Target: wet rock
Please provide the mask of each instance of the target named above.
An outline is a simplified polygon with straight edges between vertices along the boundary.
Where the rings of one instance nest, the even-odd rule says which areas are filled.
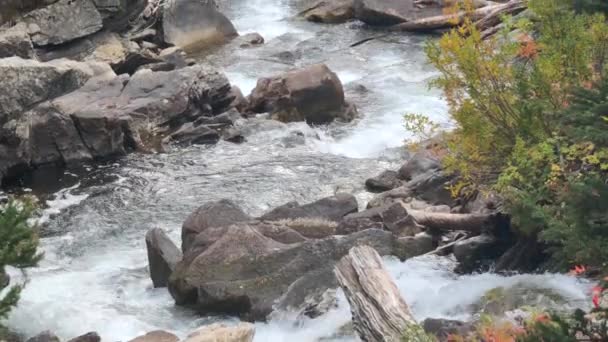
[[[90,332],[83,335],[76,337],[72,339],[68,340],[68,342],[100,342],[101,338],[97,332]]]
[[[187,54],[181,48],[175,47],[171,47],[162,50],[159,54],[159,58],[160,58],[164,61],[174,65],[176,69],[182,68],[188,66],[187,59]]]
[[[355,218],[350,218],[348,214],[343,220],[339,222],[336,231],[336,235],[346,235],[361,231],[368,229],[384,229],[382,222],[377,221],[367,217]]]
[[[371,192],[382,192],[391,190],[401,185],[401,183],[397,176],[398,176],[397,172],[388,170],[386,170],[377,176],[366,180],[365,185],[367,190]]]
[[[442,7],[440,3],[430,4],[424,8],[420,8],[416,6],[416,1],[410,0],[354,0],[355,16],[358,19],[370,25],[387,26],[413,20],[424,17],[434,16],[443,14]]]
[[[214,0],[198,1],[200,0],[174,0],[164,9],[162,26],[163,28],[165,42],[180,47],[194,50],[203,48],[210,45],[226,41],[239,35],[230,20],[219,11]]]
[[[127,342],[178,342],[179,338],[175,335],[171,333],[161,330],[157,330],[144,334],[146,335],[139,336]]]
[[[22,23],[18,23],[17,25],[4,30],[0,30],[0,58],[5,58],[14,56],[24,58],[24,59],[35,58],[34,49],[28,33],[26,24]]]
[[[240,112],[244,112],[248,106],[249,104],[248,100],[246,99],[241,90],[238,86],[233,86],[231,90],[231,93],[234,98],[234,100],[230,105],[230,107],[235,108]]]
[[[244,212],[232,201],[224,199],[216,202],[210,202],[203,205],[191,214],[188,217],[183,224],[181,236],[182,238],[182,250],[184,253],[188,250],[197,234],[198,234],[211,227],[225,227],[237,223],[251,220],[251,217]]]
[[[432,235],[423,232],[417,234],[414,236],[407,236],[396,239],[395,244],[395,249],[394,254],[402,260],[404,260],[421,255],[425,254],[432,251],[436,248],[436,244]]]
[[[300,243],[285,245],[264,236],[252,226],[241,224],[222,229],[220,237],[215,236],[211,245],[202,248],[203,252],[190,260],[186,257],[171,277],[169,289],[178,304],[187,304],[194,305],[202,312],[214,312],[237,314],[244,318],[254,320],[264,320],[274,307],[297,307],[314,294],[321,294],[330,288],[336,287],[335,278],[332,271],[333,265],[355,245],[365,244],[375,248],[382,256],[393,252],[393,238],[391,233],[372,229],[342,237],[331,237],[319,240],[310,240]],[[196,238],[209,234],[217,234],[218,229],[207,229]],[[276,302],[279,298],[290,303]],[[191,250],[196,250],[198,246],[193,246]]]
[[[235,38],[232,42],[231,44],[237,45],[241,48],[250,48],[259,45],[264,44],[265,40],[259,33],[250,33]]]
[[[317,64],[273,77],[259,79],[256,87],[249,96],[250,105],[248,110],[255,113],[271,113],[272,118],[285,122],[304,121],[310,124],[326,124],[338,119],[345,121],[351,121],[356,112],[353,106],[345,102],[342,84],[336,74],[323,64]]]
[[[541,245],[536,238],[520,237],[515,244],[511,247],[496,261],[495,268],[495,272],[515,271],[525,273],[533,272],[539,268],[541,264],[547,260],[548,256],[545,252],[547,247]]]
[[[366,229],[379,226],[390,231],[397,236],[411,236],[418,233],[422,230],[409,215],[401,203],[391,203],[380,207],[368,209],[364,211],[347,215],[343,219],[338,228],[338,232],[343,234],[348,232],[357,227],[360,229]]]
[[[60,339],[53,333],[49,331],[45,331],[37,335],[26,340],[26,342],[60,342]]]
[[[0,290],[1,290],[9,285],[10,281],[10,276],[6,273],[4,269],[0,269]]]
[[[275,221],[285,219],[312,218],[324,219],[336,222],[340,221],[344,216],[358,211],[358,204],[356,198],[349,194],[338,194],[334,196],[329,197],[304,205],[300,205],[296,202],[289,202],[266,213],[260,217],[261,220],[270,221]]]
[[[130,34],[128,37],[129,40],[139,43],[139,42],[148,41],[152,41],[157,35],[157,30],[156,30],[152,28],[146,28],[144,30]]]
[[[24,21],[28,26],[28,30],[33,43],[38,46],[57,45],[90,35],[102,29],[103,25],[101,16],[91,0],[61,0],[53,4],[33,11],[24,16]]]
[[[130,25],[133,18],[141,14],[148,4],[148,0],[93,0],[102,17],[104,26],[108,31],[121,32],[127,29]]]
[[[132,75],[142,67],[142,66],[159,63],[163,62],[163,60],[153,53],[147,50],[139,50],[137,51],[131,51],[126,54],[123,59],[116,63],[113,63],[112,66],[117,74],[127,74]],[[174,67],[169,70],[172,70],[176,67]]]
[[[368,204],[368,208],[373,208],[396,202],[408,201],[412,198],[417,198],[431,205],[447,205],[452,207],[455,202],[449,190],[449,186],[453,178],[452,176],[446,174],[439,170],[432,170],[425,173],[419,174],[403,185],[394,189],[384,192],[372,199]]]
[[[403,180],[410,181],[414,178],[423,174],[425,174],[431,171],[435,171],[440,169],[441,165],[439,161],[426,155],[425,153],[416,153],[399,169],[398,173],[398,177]]]
[[[180,250],[160,228],[155,228],[148,231],[146,235],[146,243],[149,267],[150,275],[154,288],[167,287],[169,277],[176,265],[182,258],[182,254]]]
[[[422,326],[426,332],[434,335],[441,341],[449,341],[449,335],[466,336],[475,330],[475,324],[454,320],[428,318],[423,321]]]
[[[307,20],[312,22],[327,23],[343,23],[348,21],[354,19],[354,0],[324,0],[317,3],[308,9],[304,10],[301,14]]]
[[[228,325],[221,323],[216,323],[203,327],[192,333],[183,341],[186,342],[252,342],[255,334],[255,326],[250,323],[241,322],[236,325]]]
[[[217,143],[220,139],[220,135],[217,131],[210,128],[204,125],[196,125],[190,122],[185,124],[179,129],[168,137],[168,141],[176,143],[183,145],[200,145],[213,144]]]
[[[484,234],[457,242],[452,249],[455,257],[460,264],[459,269],[460,272],[470,272],[480,265],[485,258],[485,260],[497,257],[498,247],[497,249],[498,242],[495,237],[487,234]]]

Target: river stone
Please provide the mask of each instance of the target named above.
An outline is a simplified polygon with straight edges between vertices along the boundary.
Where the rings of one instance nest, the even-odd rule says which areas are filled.
[[[497,249],[498,242],[496,238],[488,234],[483,234],[457,242],[453,248],[453,252],[456,259],[460,264],[458,270],[462,272],[469,272],[475,269],[475,267],[479,266],[482,260],[497,257],[498,247]]]
[[[387,26],[431,16],[443,15],[443,10],[442,1],[434,2],[429,2],[423,8],[416,6],[416,0],[354,0],[355,16],[358,19],[370,25]]]
[[[261,220],[270,221],[274,221],[286,219],[311,218],[323,219],[336,222],[340,221],[344,216],[358,211],[358,204],[356,199],[353,195],[341,193],[304,205],[300,205],[296,202],[289,202],[266,213],[260,217]]]
[[[194,305],[200,312],[236,314],[250,320],[264,320],[274,307],[299,307],[311,295],[321,293],[337,285],[332,272],[333,265],[355,245],[366,244],[376,249],[381,255],[393,253],[393,235],[389,232],[372,229],[342,237],[332,237],[288,245],[279,243],[263,235],[252,226],[240,223],[221,230],[223,235],[213,238],[214,242],[194,258],[185,258],[171,276],[169,290],[178,305]],[[209,234],[217,235],[217,229],[207,229],[198,236]],[[281,299],[288,300],[289,304],[276,302]],[[198,249],[195,244],[191,250]]]
[[[61,0],[46,7],[38,9],[27,14],[24,19],[28,26],[29,33],[34,44],[38,46],[57,45],[90,35],[100,30],[103,26],[102,19],[94,4],[91,0]]]
[[[10,276],[6,273],[4,269],[0,269],[0,290],[1,290],[8,286],[10,282]]]
[[[219,11],[214,0],[170,0],[164,10],[162,24],[165,42],[180,47],[190,50],[200,49],[212,44],[224,42],[239,35],[230,20]]]
[[[192,333],[183,341],[186,342],[252,342],[255,334],[255,326],[250,323],[241,322],[236,325],[229,325],[222,323],[216,323],[203,327]]]
[[[53,333],[49,331],[44,331],[26,340],[26,342],[60,342],[60,339]]]
[[[197,125],[194,123],[190,122],[185,124],[175,132],[170,135],[166,140],[168,142],[173,142],[182,145],[198,145],[215,144],[220,140],[220,136],[219,132],[204,125]]]
[[[197,235],[210,227],[222,227],[229,226],[236,223],[248,221],[252,218],[244,212],[240,207],[230,200],[225,199],[218,201],[205,203],[188,216],[182,226],[182,230],[181,234],[182,240],[182,251],[185,253],[189,248]]]
[[[16,56],[27,59],[35,58],[35,54],[31,40],[27,31],[27,27],[25,23],[21,22],[14,26],[4,30],[0,30],[0,58],[4,58]]]
[[[100,342],[101,338],[97,332],[89,332],[85,334],[74,338],[67,341],[68,342]]]
[[[150,275],[154,288],[167,287],[169,277],[171,273],[175,268],[176,264],[182,259],[182,254],[178,247],[175,245],[162,229],[158,228],[155,228],[148,231],[145,238],[147,251]]]
[[[388,191],[397,187],[402,184],[398,178],[398,173],[390,170],[386,170],[377,176],[372,178],[367,179],[365,183],[366,189],[371,192],[381,192]]]
[[[346,22],[354,18],[354,0],[323,0],[318,2],[309,8],[301,12],[305,19],[312,22],[327,23],[332,23],[334,24]]]
[[[398,177],[403,180],[410,181],[415,177],[430,171],[439,170],[441,167],[440,162],[424,153],[416,153],[398,170]]]
[[[395,250],[394,254],[402,261],[411,258],[433,251],[436,247],[433,236],[425,232],[421,232],[413,236],[407,236],[396,239],[395,244]]]
[[[178,342],[179,338],[175,335],[171,333],[161,330],[155,330],[157,331],[152,331],[145,334],[146,335],[139,336],[127,342]]]
[[[249,96],[250,105],[248,111],[255,113],[271,113],[272,118],[284,122],[305,121],[310,124],[326,124],[338,119],[349,121],[355,117],[356,109],[345,101],[343,87],[337,75],[324,64],[317,64],[269,78],[262,78],[258,80],[256,87]]]

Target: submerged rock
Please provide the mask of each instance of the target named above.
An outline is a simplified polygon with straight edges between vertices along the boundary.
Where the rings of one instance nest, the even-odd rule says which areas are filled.
[[[273,118],[283,122],[304,121],[310,124],[326,124],[338,119],[348,122],[354,118],[356,111],[354,107],[345,101],[343,87],[337,75],[324,64],[317,64],[269,78],[263,78],[258,80],[256,87],[249,96],[250,104],[248,110],[255,113],[270,113]]]
[[[199,49],[209,45],[224,42],[239,35],[230,20],[219,11],[214,0],[171,0],[165,8],[163,14],[163,20],[162,24],[165,42],[174,45],[191,50]]]
[[[252,342],[255,334],[255,326],[250,323],[241,322],[236,325],[229,325],[221,323],[216,323],[203,327],[192,333],[183,341],[186,342]]]
[[[145,239],[146,243],[150,276],[155,288],[163,287],[167,286],[170,275],[174,270],[176,265],[182,258],[182,254],[180,250],[160,228],[154,228],[147,232]]]

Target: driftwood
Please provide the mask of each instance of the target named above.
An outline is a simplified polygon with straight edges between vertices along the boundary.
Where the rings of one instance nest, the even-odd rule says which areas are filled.
[[[515,13],[523,10],[526,6],[523,0],[511,0],[506,3],[488,6],[479,8],[470,12],[462,11],[457,13],[423,18],[391,26],[389,29],[393,31],[429,31],[454,27],[463,23],[464,19],[468,17],[474,21],[481,22],[482,27],[490,27],[492,23],[499,24],[501,15]]]
[[[500,214],[460,214],[446,213],[428,212],[420,210],[416,210],[408,209],[407,212],[414,220],[418,224],[433,230],[448,230],[452,231],[457,230],[467,231],[475,233],[480,233],[486,231],[493,232],[500,228],[501,224],[505,221],[502,220],[503,216]]]
[[[384,267],[380,256],[373,248],[366,246],[359,246],[351,249],[348,255],[344,256],[336,266],[334,270],[338,281],[345,293],[350,305],[355,329],[363,342],[397,342],[402,340],[403,334],[413,326],[418,326],[407,305],[401,296],[397,287]]]
[[[524,2],[520,0],[510,1],[502,5],[497,6],[493,6],[494,10],[487,14],[482,18],[475,23],[478,30],[483,31],[496,27],[502,22],[501,17],[505,15],[514,15],[525,10],[527,6]]]

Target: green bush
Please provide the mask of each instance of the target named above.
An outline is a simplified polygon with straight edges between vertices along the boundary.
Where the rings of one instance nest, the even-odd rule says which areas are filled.
[[[38,239],[35,225],[32,223],[32,219],[34,211],[34,206],[31,201],[20,201],[10,200],[7,204],[0,206],[0,278],[5,277],[5,266],[10,266],[22,269],[35,266],[42,256],[38,251]],[[0,297],[0,321],[6,319],[12,308],[17,305],[22,288],[22,285],[13,285],[6,293],[3,297]],[[9,285],[4,282],[0,281],[0,290]]]

